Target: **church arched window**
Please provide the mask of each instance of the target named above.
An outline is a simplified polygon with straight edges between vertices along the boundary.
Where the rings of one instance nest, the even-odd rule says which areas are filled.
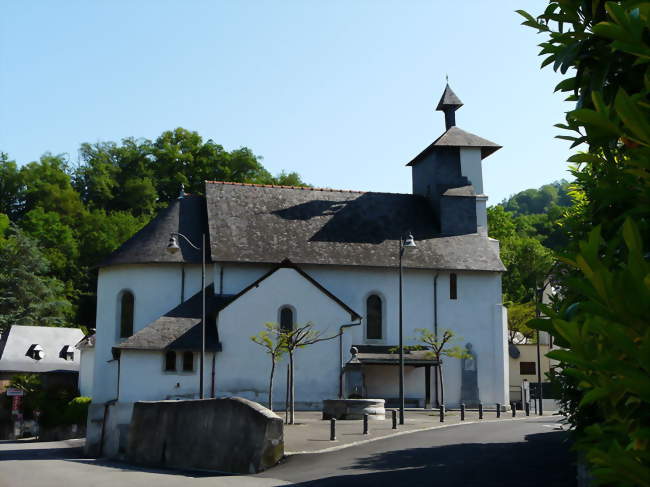
[[[367,298],[366,305],[366,338],[373,340],[381,340],[383,337],[383,327],[382,304],[381,298],[377,294],[372,294]]]
[[[125,338],[133,335],[134,307],[134,296],[132,292],[128,291],[122,291],[120,299],[120,338]]]
[[[294,326],[294,314],[292,308],[288,306],[283,306],[280,311],[280,327],[281,331],[286,332],[293,330]]]

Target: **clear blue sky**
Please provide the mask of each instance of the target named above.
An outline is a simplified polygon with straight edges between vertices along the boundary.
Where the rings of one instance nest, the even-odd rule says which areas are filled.
[[[445,85],[445,74],[465,105],[457,113],[457,126],[505,146],[484,162],[484,186],[492,204],[513,193],[567,176],[568,142],[552,138],[560,132],[552,124],[563,121],[563,112],[571,108],[552,90],[560,78],[548,69],[540,72],[536,45],[543,39],[521,24],[515,8],[540,13],[546,4],[544,0],[454,1],[385,0],[293,1],[216,0],[58,1],[4,0],[0,6],[0,149],[21,164],[35,160],[45,152],[67,153],[72,164],[78,161],[77,150],[81,142],[118,141],[127,136],[155,138],[162,132],[182,125],[230,149],[247,146],[260,156],[270,172],[296,171],[314,186],[392,192],[411,192],[410,169],[403,166],[444,131],[444,117],[434,109]]]

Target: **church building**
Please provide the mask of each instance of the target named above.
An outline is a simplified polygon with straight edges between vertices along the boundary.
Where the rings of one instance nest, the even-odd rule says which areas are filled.
[[[163,400],[204,397],[239,396],[266,404],[271,362],[264,349],[250,340],[271,321],[287,329],[310,322],[325,337],[334,337],[295,352],[295,397],[297,409],[320,409],[322,400],[349,396],[386,399],[387,406],[396,406],[399,395],[398,355],[400,307],[399,269],[401,259],[403,336],[405,345],[417,345],[418,328],[438,332],[452,330],[474,359],[443,358],[444,402],[449,408],[464,403],[508,404],[507,312],[502,304],[501,277],[503,270],[498,241],[487,237],[487,216],[482,174],[483,161],[501,146],[456,127],[455,112],[463,104],[447,84],[437,107],[445,116],[445,132],[407,164],[412,174],[412,193],[404,194],[205,181],[205,196],[181,195],[99,266],[92,403],[88,417],[87,446],[89,453],[111,455],[125,448],[133,403],[142,400]],[[419,352],[405,353],[405,398],[408,407],[426,407],[442,399],[434,373],[437,362]],[[283,408],[286,377],[286,359],[278,364],[274,389],[274,407]],[[356,385],[344,381],[352,347],[356,348],[353,361],[360,374]],[[202,264],[205,258],[205,324],[203,319]],[[414,246],[402,249],[404,243],[412,235]],[[206,346],[203,367],[200,362],[202,345]]]

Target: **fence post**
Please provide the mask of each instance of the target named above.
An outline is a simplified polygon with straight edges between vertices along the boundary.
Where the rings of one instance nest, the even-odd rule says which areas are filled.
[[[439,410],[439,412],[440,422],[444,422],[445,412],[445,408],[444,404],[441,404]]]
[[[393,409],[392,412],[392,429],[397,429],[397,411]]]
[[[530,416],[530,404],[531,403],[527,402],[525,404],[525,414],[526,416]]]
[[[364,414],[363,417],[363,434],[366,435],[368,434],[368,414]]]
[[[513,418],[516,417],[516,403],[512,402],[511,404],[512,412],[512,416]]]
[[[483,406],[481,402],[480,401],[478,405],[479,419],[483,419]]]
[[[466,404],[462,403],[460,405],[460,420],[463,421],[465,420],[465,405]]]
[[[335,441],[336,439],[336,420],[335,418],[331,418],[330,421],[330,439],[331,441]]]
[[[497,403],[496,404],[496,417],[499,418],[500,418],[501,414],[501,404]]]

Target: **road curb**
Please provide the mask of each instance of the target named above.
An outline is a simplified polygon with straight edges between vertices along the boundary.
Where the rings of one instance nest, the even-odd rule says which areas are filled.
[[[336,451],[377,441],[396,437],[410,434],[439,429],[495,422],[506,422],[535,419],[551,419],[557,416],[520,416],[522,417],[510,418],[488,419],[471,421],[467,421],[451,424],[429,426],[417,429],[406,431],[402,431],[379,437],[366,439],[313,451],[289,451],[285,452],[285,458],[296,455],[305,455],[327,453]]]

